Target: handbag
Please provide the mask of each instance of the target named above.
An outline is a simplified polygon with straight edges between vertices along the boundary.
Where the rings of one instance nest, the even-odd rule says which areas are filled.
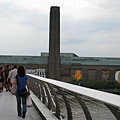
[[[24,88],[19,89],[19,87],[18,88],[18,96],[22,97],[23,96],[27,96],[28,94],[27,90],[28,89]],[[18,85],[19,86],[18,77],[19,76],[16,76],[17,82],[17,87]]]
[[[18,96],[22,97],[23,96],[27,96],[28,93],[26,88],[21,88],[23,89],[18,89]]]
[[[32,107],[32,101],[30,95],[27,97],[27,107]]]

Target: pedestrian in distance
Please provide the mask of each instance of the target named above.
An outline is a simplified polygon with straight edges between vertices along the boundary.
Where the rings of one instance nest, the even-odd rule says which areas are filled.
[[[10,68],[11,67],[7,64],[4,69],[3,71],[4,75],[3,73],[4,77],[4,79],[5,81],[4,80],[6,91],[8,91],[8,83],[7,79],[9,74]]]
[[[0,67],[0,92],[4,91],[3,90],[3,81],[4,79],[3,74],[2,67]]]
[[[25,70],[24,66],[20,65],[17,70],[17,75],[15,77],[14,93],[15,97],[16,95],[17,104],[17,108],[18,116],[24,118],[26,117],[27,108],[26,101],[28,95],[30,95],[30,89],[28,77],[25,72]],[[21,109],[21,105],[22,103],[22,107]]]
[[[15,82],[14,81],[15,79],[14,78],[17,74],[17,66],[15,64],[13,68],[9,73],[9,75],[7,79],[9,86],[10,88],[11,86],[11,92],[13,95],[14,90],[14,86]]]

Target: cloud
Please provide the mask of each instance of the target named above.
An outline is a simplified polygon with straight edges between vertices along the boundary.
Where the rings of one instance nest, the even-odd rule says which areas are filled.
[[[118,0],[102,0],[100,1],[99,2],[99,6],[103,8],[110,9],[116,9],[114,8],[118,9],[120,6],[120,1]]]
[[[48,43],[48,19],[46,15],[42,14],[40,14],[37,10],[36,12],[28,9],[23,10],[13,4],[9,2],[2,2],[1,4],[0,2],[0,6],[2,6],[0,9],[1,16],[0,17],[0,25],[1,25],[0,29],[1,33],[0,40],[2,43],[1,45],[0,43],[1,53],[2,54],[23,54],[27,55],[28,54],[37,55],[42,51],[47,51]],[[16,48],[20,47],[19,48],[19,49]],[[3,11],[5,12],[2,12]]]
[[[70,52],[74,52],[81,55],[82,56],[110,56],[118,56],[119,46],[120,42],[119,38],[120,30],[120,23],[118,20],[120,19],[118,15],[117,19],[118,18],[117,20],[113,19],[109,19],[109,16],[108,19],[104,18],[104,17],[100,19],[93,19],[95,18],[82,21],[81,19],[77,20],[62,21],[63,25],[62,30],[62,38],[61,42],[62,46],[61,49],[64,51]],[[116,44],[117,42],[117,46]],[[115,17],[116,19],[116,16]]]
[[[48,51],[49,43],[49,18],[50,6],[55,5],[60,6],[61,28],[60,27],[61,33],[61,52],[74,52],[79,55],[82,56],[119,56],[119,51],[120,53],[119,46],[120,42],[119,38],[120,32],[120,4],[119,0],[100,0],[102,1],[96,0],[68,0],[53,0],[10,0],[11,1],[5,0],[1,0],[0,3],[0,42],[3,44],[0,44],[1,49],[0,54],[14,54],[19,55],[17,54],[28,55],[39,55],[43,51]],[[20,49],[17,47],[20,46]]]

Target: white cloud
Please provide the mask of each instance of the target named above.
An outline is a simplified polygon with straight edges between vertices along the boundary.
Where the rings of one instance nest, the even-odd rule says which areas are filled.
[[[115,57],[115,56],[119,57],[119,51],[120,53],[119,46],[120,42],[119,38],[120,30],[120,1],[118,0],[68,0],[53,0],[43,0],[45,1],[39,0],[1,0],[0,3],[0,43],[1,41],[0,47],[1,49],[0,54],[13,54],[20,55],[18,54],[27,55],[39,55],[43,51],[48,51],[49,43],[49,16],[50,8],[52,5],[56,6],[60,6],[61,24],[61,52],[74,52],[81,56],[110,56]],[[18,45],[23,48],[17,49]]]

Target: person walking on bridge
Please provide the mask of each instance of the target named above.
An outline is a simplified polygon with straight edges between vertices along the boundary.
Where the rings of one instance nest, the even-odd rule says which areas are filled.
[[[5,82],[4,80],[4,82],[6,90],[7,92],[8,90],[8,83],[7,79],[9,74],[10,68],[11,67],[7,64],[4,69],[3,71],[4,75],[3,73],[4,77]]]
[[[14,93],[16,96],[17,102],[17,106],[18,116],[22,116],[22,118],[25,118],[27,110],[26,99],[27,99],[27,95],[30,95],[30,88],[29,84],[28,77],[25,72],[25,68],[21,65],[20,65],[17,70],[17,75],[15,77]],[[21,106],[21,102],[22,104],[22,109]],[[26,88],[27,85],[27,90]]]
[[[18,66],[14,65],[13,70],[12,69],[9,73],[9,77],[8,75],[7,81],[12,84],[12,90],[11,88],[12,95],[14,91],[14,78],[17,74],[17,67]]]
[[[3,88],[3,81],[4,79],[3,74],[2,67],[0,67],[0,92],[2,92]]]

